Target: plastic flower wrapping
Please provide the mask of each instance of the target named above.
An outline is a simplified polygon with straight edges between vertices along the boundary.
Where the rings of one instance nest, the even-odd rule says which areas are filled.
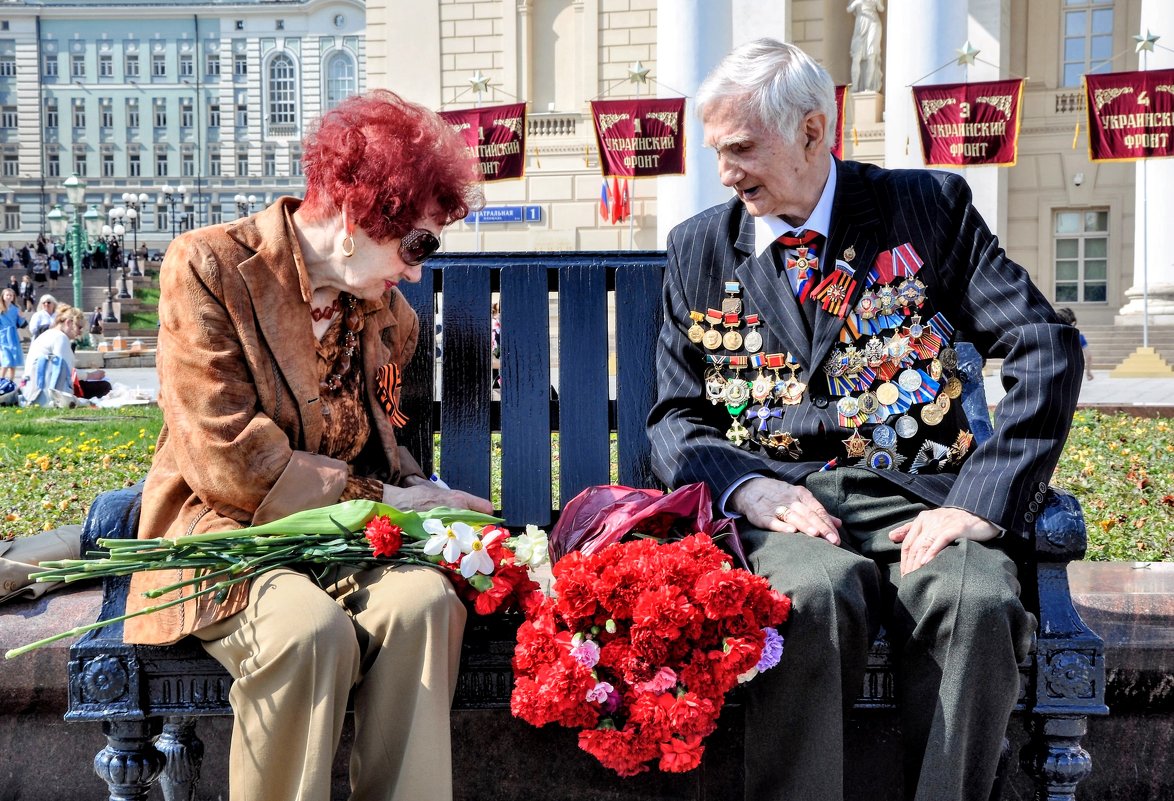
[[[513,664],[516,681],[511,700],[512,714],[538,727],[552,723],[580,730],[579,746],[621,776],[635,775],[655,765],[662,771],[683,772],[698,767],[704,750],[704,738],[714,731],[728,691],[779,663],[784,642],[777,628],[788,619],[791,600],[771,588],[765,579],[733,565],[733,557],[717,547],[709,533],[680,534],[697,528],[697,516],[679,508],[682,500],[645,490],[626,492],[627,488],[594,488],[568,504],[552,534],[551,553],[566,553],[553,567],[553,595],[526,607],[526,619],[519,629]],[[676,491],[687,493],[685,508],[699,510],[710,530],[724,528],[723,523],[708,520],[709,497],[703,486],[696,485]],[[566,520],[590,520],[589,530],[560,528]],[[654,538],[639,529],[647,524],[657,530]],[[562,547],[569,536],[579,551]],[[666,516],[663,510],[675,503],[678,511]],[[609,542],[595,548],[601,536]],[[616,525],[617,514],[627,522]]]
[[[336,566],[372,567],[380,565],[427,564],[445,572],[476,613],[486,615],[515,606],[523,608],[541,598],[540,586],[530,578],[530,569],[546,561],[546,533],[532,526],[516,537],[498,525],[501,519],[468,510],[440,507],[425,512],[403,511],[375,501],[355,500],[302,512],[266,524],[229,531],[166,539],[99,539],[98,545],[107,550],[88,553],[85,558],[40,563],[41,570],[30,575],[37,581],[69,581],[127,575],[144,570],[196,568],[196,577],[149,593],[156,598],[181,590],[181,596],[132,614],[88,624],[6,652],[6,658],[140,614],[147,614],[206,594],[223,599],[232,586],[273,568],[295,565],[321,572]]]

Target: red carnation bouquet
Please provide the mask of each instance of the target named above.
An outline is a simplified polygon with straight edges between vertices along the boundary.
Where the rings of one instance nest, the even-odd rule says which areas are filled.
[[[568,533],[557,526],[551,536],[551,553],[561,553],[555,539],[573,536],[579,549],[567,553],[553,566],[554,596],[529,605],[519,631],[513,664],[516,680],[510,706],[514,715],[538,727],[551,723],[580,729],[579,746],[623,777],[646,771],[654,761],[662,771],[682,772],[697,768],[704,750],[703,739],[714,730],[727,693],[738,684],[778,664],[784,641],[776,629],[789,618],[790,599],[771,589],[766,580],[732,564],[732,559],[704,532],[681,535],[681,526],[695,530],[697,517],[686,512],[669,521],[658,493],[641,489],[647,503],[636,503],[629,492],[613,511],[631,519],[640,517],[639,508],[656,505],[657,538],[629,528],[626,540],[617,538],[613,517],[602,507],[592,514],[592,531]],[[575,502],[600,504],[600,494],[578,496],[559,519],[584,519]],[[709,493],[699,484],[688,490],[708,519]],[[600,533],[614,541],[599,548],[585,547]],[[705,520],[708,529],[721,529],[726,521]]]

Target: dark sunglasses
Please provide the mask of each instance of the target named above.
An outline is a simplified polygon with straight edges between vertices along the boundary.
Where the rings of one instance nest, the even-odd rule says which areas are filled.
[[[402,261],[409,266],[420,265],[436,252],[440,247],[440,240],[428,230],[416,228],[409,231],[401,240],[399,248],[399,253]]]

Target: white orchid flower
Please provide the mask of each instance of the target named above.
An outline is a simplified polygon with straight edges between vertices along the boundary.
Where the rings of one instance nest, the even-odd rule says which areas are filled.
[[[545,564],[549,559],[547,532],[532,524],[528,524],[524,533],[515,538],[515,551],[516,563],[535,568]]]
[[[469,553],[473,548],[473,542],[476,538],[476,534],[472,527],[463,522],[455,522],[447,526],[437,519],[425,519],[422,524],[425,531],[431,535],[424,545],[424,553],[430,555],[441,554],[444,560],[451,563],[456,562],[462,553]]]
[[[478,573],[489,575],[493,573],[494,563],[487,550],[488,546],[501,537],[502,533],[500,529],[495,529],[483,538],[474,533],[470,548],[466,553],[460,564],[460,573],[466,580]]]

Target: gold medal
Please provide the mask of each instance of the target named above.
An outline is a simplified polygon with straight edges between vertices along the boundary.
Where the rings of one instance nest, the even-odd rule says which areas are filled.
[[[934,402],[940,407],[943,413],[948,413],[952,405],[951,399],[944,391],[937,396]]]
[[[920,413],[921,420],[927,425],[931,426],[935,426],[942,422],[944,418],[944,412],[940,406],[935,403],[930,403],[923,406]]]
[[[900,393],[897,385],[890,382],[885,382],[878,387],[875,392],[878,401],[884,406],[889,406],[897,402],[900,396]]]
[[[722,344],[723,339],[721,333],[715,329],[712,328],[704,332],[702,339],[702,343],[705,348],[711,350],[717,350]]]
[[[705,332],[700,323],[704,318],[703,314],[692,310],[689,315],[694,322],[687,331],[687,336],[690,341],[696,344],[701,343]]]
[[[929,363],[929,375],[936,381],[941,378],[943,367],[939,359],[935,358]]]
[[[951,377],[947,383],[944,391],[946,395],[952,399],[956,399],[960,397],[962,393],[962,384],[960,380],[956,377]]]
[[[879,410],[880,404],[876,394],[870,391],[867,391],[858,397],[859,405],[859,411],[871,416]]]
[[[843,260],[846,262],[851,262],[855,257],[856,253],[853,246],[849,246],[843,253]]]
[[[729,330],[722,336],[722,343],[726,350],[738,350],[742,347],[743,341],[742,335],[737,330]]]

